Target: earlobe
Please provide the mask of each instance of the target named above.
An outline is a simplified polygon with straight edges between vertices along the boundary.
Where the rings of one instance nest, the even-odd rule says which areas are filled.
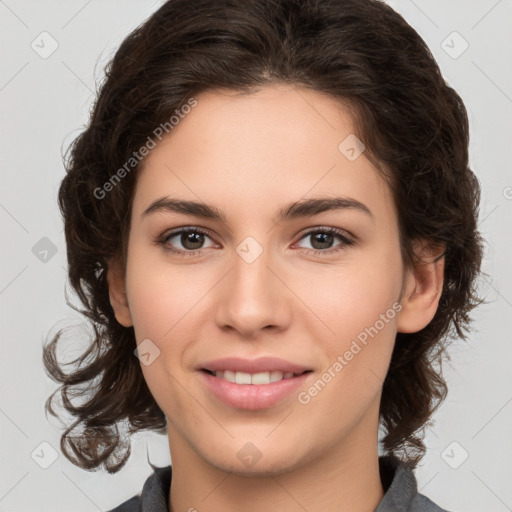
[[[418,261],[414,268],[407,269],[405,273],[404,286],[401,303],[402,309],[399,314],[397,324],[397,331],[403,333],[413,333],[419,331],[428,325],[435,315],[443,289],[445,260],[443,247],[436,247],[424,241],[415,241],[414,248]]]
[[[115,314],[116,320],[125,327],[129,327],[133,326],[126,293],[123,274],[118,263],[114,262],[111,262],[107,271],[107,277],[106,275],[109,291],[109,296],[110,302]]]

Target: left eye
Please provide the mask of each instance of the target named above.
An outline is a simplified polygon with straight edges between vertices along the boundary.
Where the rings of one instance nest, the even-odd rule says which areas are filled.
[[[353,241],[343,234],[343,232],[333,228],[317,228],[319,229],[312,230],[305,234],[300,240],[304,240],[311,239],[312,251],[325,253],[336,252],[344,246],[353,244]],[[333,241],[337,239],[341,242],[336,246],[332,247]]]

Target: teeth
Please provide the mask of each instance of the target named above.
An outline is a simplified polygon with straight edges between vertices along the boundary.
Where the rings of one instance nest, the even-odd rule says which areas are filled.
[[[283,373],[279,371],[271,371],[273,372],[269,372],[270,383],[271,382],[275,382],[279,381],[283,379]]]
[[[217,377],[221,377],[230,382],[235,383],[236,379],[236,374],[237,373],[227,370],[223,372],[221,371],[217,371],[216,374]]]
[[[238,384],[251,384],[251,374],[242,372],[236,372],[235,375],[235,382]]]
[[[284,373],[280,371],[262,372],[254,374],[243,372],[236,372],[228,370],[223,371],[215,371],[215,377],[222,378],[230,382],[240,384],[245,384],[262,385],[280,381],[284,379],[290,379],[295,375],[291,372]]]
[[[270,382],[270,376],[269,372],[260,372],[262,373],[257,373],[252,375],[251,378],[251,383],[257,385],[269,384]]]

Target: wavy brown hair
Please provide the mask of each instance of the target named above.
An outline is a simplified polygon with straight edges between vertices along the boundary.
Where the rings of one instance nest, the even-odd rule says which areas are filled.
[[[192,97],[206,90],[222,88],[250,93],[259,87],[274,83],[288,84],[328,94],[350,109],[367,158],[382,171],[392,190],[398,214],[402,257],[407,266],[418,264],[411,246],[414,239],[423,239],[445,250],[444,286],[437,311],[432,321],[418,333],[397,335],[389,370],[384,382],[380,410],[381,425],[385,431],[381,446],[414,467],[426,451],[422,440],[426,423],[448,394],[439,364],[450,340],[467,337],[471,310],[480,302],[475,285],[482,258],[483,243],[477,229],[480,187],[468,163],[469,130],[467,113],[461,97],[447,84],[425,42],[399,14],[379,0],[198,0],[192,4],[185,0],[170,0],[127,36],[109,63],[95,100],[89,123],[69,147],[65,157],[66,174],[60,186],[58,199],[65,226],[69,282],[83,305],[82,309],[69,305],[87,317],[93,332],[87,350],[69,363],[58,363],[56,350],[64,330],[60,330],[44,345],[43,356],[46,372],[61,385],[46,401],[46,410],[56,416],[52,403],[59,390],[63,408],[75,418],[61,436],[61,450],[75,464],[89,471],[104,466],[111,474],[121,469],[130,455],[130,433],[142,430],[166,431],[166,418],[149,391],[134,351],[136,344],[133,327],[125,328],[116,321],[109,297],[105,271],[115,259],[125,266],[132,202],[140,163],[100,199],[98,192],[152,135],[156,127],[165,122]],[[65,373],[65,364],[73,367]]]

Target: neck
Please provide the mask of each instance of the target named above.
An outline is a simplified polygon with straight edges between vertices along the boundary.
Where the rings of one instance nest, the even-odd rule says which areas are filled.
[[[358,439],[346,438],[343,442],[297,467],[278,474],[259,475],[254,477],[224,471],[204,460],[168,423],[173,473],[170,494],[170,512],[186,511],[231,512],[239,511],[256,512],[267,510],[278,510],[282,512],[296,512],[301,509],[310,512],[369,512],[375,510],[384,494],[379,471],[377,438],[372,429],[358,431]]]

